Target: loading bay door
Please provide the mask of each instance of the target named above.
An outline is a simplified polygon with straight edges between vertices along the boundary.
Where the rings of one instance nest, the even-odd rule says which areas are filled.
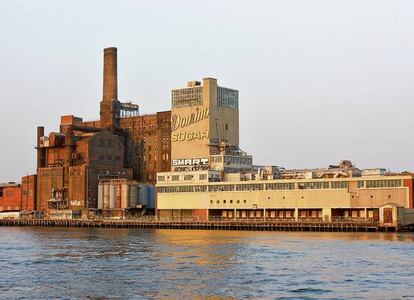
[[[393,221],[393,212],[392,208],[384,208],[384,223],[392,223]]]

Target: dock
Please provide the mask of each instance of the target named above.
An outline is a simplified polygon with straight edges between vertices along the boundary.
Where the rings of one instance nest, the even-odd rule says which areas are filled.
[[[300,231],[323,232],[374,232],[413,231],[414,227],[405,227],[399,228],[393,227],[381,226],[377,223],[369,222],[323,222],[301,221],[294,221],[256,220],[252,221],[225,220],[200,221],[188,220],[170,220],[166,221],[142,219],[112,220],[108,219],[9,219],[0,219],[0,226],[6,226],[53,227],[93,228],[130,228],[153,229],[208,230],[224,230],[247,231]]]

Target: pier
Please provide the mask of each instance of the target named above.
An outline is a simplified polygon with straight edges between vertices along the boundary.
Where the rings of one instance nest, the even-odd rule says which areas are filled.
[[[326,222],[304,221],[284,221],[244,220],[240,221],[236,220],[217,220],[205,221],[183,220],[170,220],[164,221],[144,218],[146,219],[115,220],[107,219],[95,219],[91,220],[85,219],[0,219],[0,226],[60,227],[87,228],[135,228],[150,229],[213,230],[259,231],[301,231],[324,232],[375,232],[380,231],[384,232],[403,231],[413,231],[414,227],[403,227],[399,228],[386,226],[382,226],[378,223],[370,222]]]

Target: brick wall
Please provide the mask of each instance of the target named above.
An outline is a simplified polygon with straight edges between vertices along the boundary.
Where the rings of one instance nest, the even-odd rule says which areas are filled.
[[[6,187],[2,188],[2,197],[0,197],[0,211],[21,210],[22,203],[21,202],[21,187],[19,184],[18,186],[14,186]]]

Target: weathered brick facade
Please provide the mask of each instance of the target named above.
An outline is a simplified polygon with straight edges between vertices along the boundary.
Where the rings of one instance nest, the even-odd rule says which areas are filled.
[[[65,129],[65,139],[64,143],[55,143],[49,139],[43,138],[39,144],[38,151],[43,151],[45,158],[45,164],[38,167],[37,194],[37,210],[46,210],[51,207],[52,200],[57,198],[63,201],[58,204],[62,207],[81,210],[95,207],[97,202],[97,183],[100,178],[121,178],[132,179],[132,170],[124,167],[124,147],[119,137],[105,130],[93,132],[89,132],[79,127],[72,127],[73,124],[65,124],[60,126]],[[51,159],[53,153],[60,153],[57,159]],[[61,134],[56,134],[52,133],[48,136],[61,136]]]
[[[19,210],[31,211],[35,209],[36,205],[37,176],[34,175],[23,176],[21,184],[17,184],[13,183],[0,185],[0,211],[21,211]]]
[[[0,211],[10,211],[21,210],[22,206],[21,191],[21,186],[16,184],[13,184],[5,186],[0,186]]]
[[[143,182],[148,182],[155,183],[155,176],[156,172],[170,170],[170,151],[171,147],[170,134],[171,132],[170,127],[171,111],[167,111],[154,114],[120,119],[120,127],[127,133],[128,139],[127,164],[134,169],[134,179]]]
[[[35,175],[30,175],[22,177],[21,188],[21,204],[22,208],[20,209],[30,211],[35,210],[36,204],[37,181],[37,176]]]

